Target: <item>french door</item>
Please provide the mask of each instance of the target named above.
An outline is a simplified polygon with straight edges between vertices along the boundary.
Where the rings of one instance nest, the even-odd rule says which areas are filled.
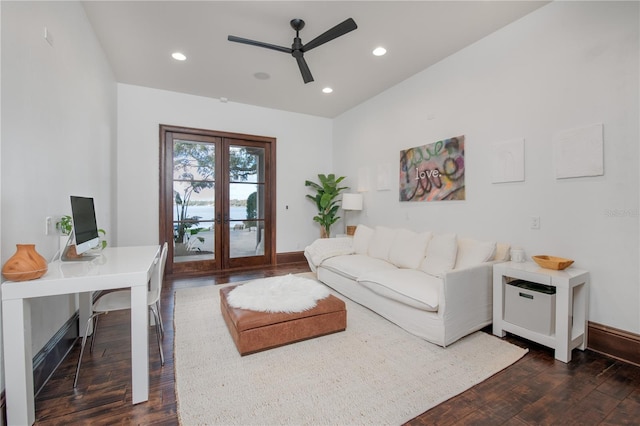
[[[275,139],[264,137],[160,125],[160,241],[170,241],[166,273],[177,274],[205,273],[220,270],[275,264]]]

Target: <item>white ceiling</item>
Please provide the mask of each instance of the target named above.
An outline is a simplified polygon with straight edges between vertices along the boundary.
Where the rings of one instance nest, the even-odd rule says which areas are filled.
[[[544,5],[546,1],[204,1],[86,1],[84,8],[107,55],[119,82],[215,98],[226,98],[230,101],[332,118]],[[286,53],[227,41],[227,35],[232,35],[289,47],[295,34],[289,23],[292,18],[304,19],[307,25],[299,34],[304,44],[349,17],[356,21],[358,29],[306,53],[305,58],[316,81],[304,85],[295,59]],[[380,44],[389,51],[384,57],[375,57],[370,53]],[[183,62],[174,61],[170,56],[173,51],[181,51],[189,58]],[[270,79],[260,80],[253,76],[259,72],[270,74]],[[335,89],[331,94],[321,93],[326,85]]]

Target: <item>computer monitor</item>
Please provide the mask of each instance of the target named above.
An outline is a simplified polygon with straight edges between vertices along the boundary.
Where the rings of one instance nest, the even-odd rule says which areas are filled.
[[[79,255],[99,245],[99,237],[95,213],[94,202],[93,198],[74,196],[70,197],[71,202],[73,225],[73,234],[75,242],[75,251]]]

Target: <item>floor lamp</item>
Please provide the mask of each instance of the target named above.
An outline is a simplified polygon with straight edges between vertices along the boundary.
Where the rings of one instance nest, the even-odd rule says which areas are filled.
[[[342,199],[342,208],[345,212],[345,224],[346,234],[351,236],[354,235],[357,226],[347,226],[347,211],[353,210],[354,211],[359,211],[363,209],[363,198],[362,194],[356,193],[344,193]]]

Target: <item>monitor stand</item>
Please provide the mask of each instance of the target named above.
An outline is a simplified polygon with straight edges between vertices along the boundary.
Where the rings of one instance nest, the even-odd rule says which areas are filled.
[[[92,255],[84,253],[85,254],[77,254],[75,244],[71,244],[73,241],[73,232],[67,241],[66,245],[61,254],[60,259],[62,261],[89,261],[93,260],[99,256],[97,255]]]

